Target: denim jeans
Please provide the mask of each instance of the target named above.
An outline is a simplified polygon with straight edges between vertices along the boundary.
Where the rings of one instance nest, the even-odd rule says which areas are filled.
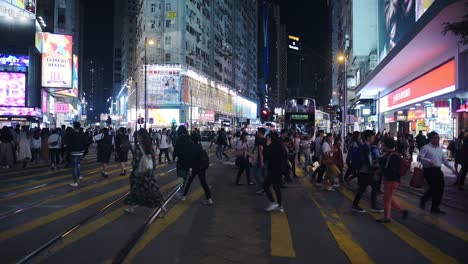
[[[261,191],[263,190],[263,186],[265,173],[265,169],[260,167],[260,164],[255,164],[257,165],[253,166],[252,171],[254,175],[256,183],[256,192]]]
[[[82,156],[83,155],[71,155],[70,157],[71,159],[72,171],[73,181],[77,183],[80,177],[80,163]]]
[[[222,160],[223,156],[224,149],[224,145],[218,145],[216,150],[216,154],[219,159]]]

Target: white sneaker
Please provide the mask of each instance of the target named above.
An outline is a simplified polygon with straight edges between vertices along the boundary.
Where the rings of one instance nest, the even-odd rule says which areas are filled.
[[[335,188],[334,190],[333,187],[329,187],[328,189],[327,187],[327,191],[331,192],[335,192]]]
[[[124,208],[124,210],[125,212],[130,214],[134,214],[135,212],[133,207],[128,207]]]
[[[78,182],[82,181],[83,179],[83,177],[81,175],[78,180]]]
[[[334,185],[333,183],[333,187],[337,188],[341,186],[340,185],[339,183],[335,183]]]
[[[70,186],[74,187],[78,187],[78,183],[77,182],[73,182],[69,184]]]
[[[274,202],[272,203],[264,210],[269,211],[277,210],[279,207],[278,203]]]
[[[214,203],[212,199],[211,198],[207,200],[203,203],[206,205],[213,205]]]
[[[185,201],[186,200],[186,196],[180,196],[176,198],[180,200],[182,201]]]
[[[282,213],[284,213],[284,208],[281,206],[279,206],[278,211]]]

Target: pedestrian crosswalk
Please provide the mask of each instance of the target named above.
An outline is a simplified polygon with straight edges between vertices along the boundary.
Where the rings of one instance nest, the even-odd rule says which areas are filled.
[[[328,263],[340,263],[343,255],[349,263],[381,263],[391,259],[408,255],[408,259],[402,259],[401,263],[417,263],[423,260],[434,263],[463,263],[468,252],[459,249],[467,247],[468,233],[465,226],[456,224],[442,217],[436,217],[419,209],[415,199],[403,193],[397,195],[402,206],[410,210],[411,214],[407,222],[397,219],[387,224],[378,224],[373,220],[381,218],[380,214],[371,212],[361,215],[351,213],[351,203],[354,197],[353,191],[345,187],[337,188],[337,193],[321,192],[298,170],[298,176],[302,177],[283,192],[285,214],[277,211],[269,213],[263,211],[263,206],[267,203],[246,186],[238,188],[228,184],[235,178],[234,165],[218,163],[207,173],[214,186],[215,205],[211,207],[204,207],[197,201],[203,196],[203,190],[199,187],[189,194],[187,201],[174,202],[162,219],[158,219],[145,233],[126,258],[126,263],[143,263],[139,257],[142,253],[151,251],[156,244],[154,241],[163,234],[181,241],[185,246],[184,240],[200,241],[200,245],[214,247],[226,243],[221,238],[224,231],[226,240],[239,239],[239,237],[229,237],[229,230],[243,227],[226,226],[224,230],[219,228],[210,229],[211,218],[205,218],[206,225],[202,227],[190,226],[183,230],[177,229],[181,221],[185,223],[198,222],[197,218],[232,213],[236,205],[247,202],[256,209],[255,214],[248,217],[258,218],[256,229],[259,233],[252,239],[257,239],[256,245],[266,245],[265,251],[260,253],[264,258],[277,263],[303,263],[304,259],[311,258],[311,262]],[[5,219],[0,219],[0,255],[10,254],[15,255],[7,259],[13,261],[24,254],[12,249],[24,243],[27,250],[38,246],[37,241],[46,241],[47,237],[40,239],[34,239],[36,244],[29,244],[28,236],[35,234],[45,234],[37,230],[45,230],[52,235],[58,232],[75,220],[79,219],[88,214],[95,208],[124,195],[129,191],[128,176],[112,176],[108,179],[101,179],[98,168],[93,167],[91,163],[85,163],[83,167],[85,178],[90,183],[74,190],[66,186],[65,179],[70,179],[69,171],[57,172],[49,177],[46,172],[35,175],[18,175],[18,181],[29,180],[20,184],[0,188],[0,195],[42,184],[49,184],[44,187],[20,192],[12,196],[0,198],[0,203],[8,202],[12,206],[17,202],[23,205],[33,199],[39,199],[28,219],[29,212],[23,212],[20,217],[13,215]],[[135,225],[137,221],[125,216],[122,206],[117,206],[104,212],[72,234],[63,238],[61,242],[50,247],[47,253],[37,257],[37,262],[48,262],[52,257],[56,262],[70,252],[64,249],[78,247],[90,242],[89,238],[96,236],[105,236],[99,232],[122,220]],[[161,183],[161,192],[167,192],[183,181],[176,177],[174,165],[163,164],[159,167],[156,175]],[[218,192],[232,192],[228,197],[237,197],[235,192],[243,192],[249,201],[240,197],[238,201],[215,199],[222,196]],[[319,238],[323,233],[330,238],[325,241],[316,240],[312,235],[306,242],[300,232],[313,234],[321,229]],[[300,211],[314,211],[319,218],[305,219],[297,219]],[[323,251],[334,247],[336,259],[320,260],[321,254],[333,257]],[[108,172],[112,175],[118,174],[120,170],[115,163]],[[205,243],[203,236],[212,236],[218,243]],[[386,255],[387,250],[379,247],[403,249]],[[114,252],[109,251],[105,263],[111,263]],[[369,209],[369,203],[365,199],[361,202],[363,209]],[[200,232],[206,234],[193,238],[186,235]],[[231,209],[212,212],[216,207],[227,207]],[[14,209],[0,211],[0,216],[9,213]],[[118,242],[108,241],[120,246],[127,237]],[[176,249],[167,249],[166,254],[173,254]],[[48,207],[47,211],[41,212],[42,207]],[[200,227],[202,231],[189,231]],[[20,220],[15,224],[5,222]],[[218,219],[225,219],[228,214]],[[63,190],[54,194],[55,190]],[[120,230],[112,230],[118,234]],[[189,249],[186,254],[192,254]],[[183,259],[188,256],[179,256]],[[314,256],[319,259],[312,260]]]

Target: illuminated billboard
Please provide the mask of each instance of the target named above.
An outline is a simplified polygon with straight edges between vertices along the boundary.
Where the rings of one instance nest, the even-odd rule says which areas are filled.
[[[3,0],[1,1],[0,2],[0,14],[1,14],[12,17],[22,16],[24,17],[25,16],[33,18],[36,12],[36,0]]]
[[[58,95],[61,95],[74,97],[78,97],[78,56],[74,54],[73,57],[73,65],[72,74],[73,72],[72,79],[72,89],[58,91],[54,94]]]
[[[379,50],[380,60],[382,60],[390,51],[411,29],[416,23],[416,22],[433,3],[435,0],[416,0],[412,1],[400,0],[379,0],[378,4],[379,20]]]
[[[1,107],[0,105],[0,116],[17,116],[36,117],[40,117],[42,116],[42,112],[39,108],[29,107]]]
[[[172,121],[175,121],[176,124],[179,124],[179,109],[148,109],[148,118],[152,118],[155,120],[154,121],[153,125],[158,126],[163,126],[168,127],[172,125]]]
[[[0,54],[0,66],[17,66],[28,67],[29,65],[29,57],[27,56],[20,56],[5,54]]]
[[[245,118],[254,119],[257,117],[257,105],[256,103],[246,99],[238,96],[237,99],[237,116]]]
[[[147,86],[148,100],[151,105],[169,105],[180,104],[180,69],[167,69],[162,67],[154,66],[147,66]]]
[[[0,106],[25,106],[25,100],[26,74],[18,72],[0,72]]]
[[[39,37],[41,51],[42,53],[42,87],[61,88],[72,88],[72,44],[73,44],[71,35],[62,35],[47,33],[41,33]]]

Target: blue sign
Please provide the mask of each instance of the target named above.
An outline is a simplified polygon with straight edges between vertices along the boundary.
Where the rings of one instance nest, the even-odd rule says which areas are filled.
[[[28,67],[29,65],[29,57],[27,56],[19,56],[4,54],[0,54],[0,66],[19,66]]]

